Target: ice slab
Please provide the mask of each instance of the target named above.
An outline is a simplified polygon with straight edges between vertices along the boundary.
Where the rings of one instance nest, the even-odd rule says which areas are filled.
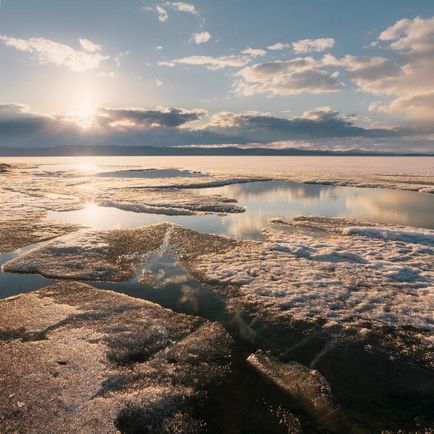
[[[45,432],[116,433],[134,429],[138,432],[194,432],[205,423],[193,414],[194,402],[204,399],[204,390],[211,383],[227,376],[231,355],[231,340],[222,327],[195,317],[177,314],[151,303],[81,284],[62,282],[34,293],[0,301],[0,340],[2,384],[0,391],[0,432]]]

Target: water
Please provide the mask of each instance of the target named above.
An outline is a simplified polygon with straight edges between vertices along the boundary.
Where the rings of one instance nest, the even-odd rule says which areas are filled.
[[[0,299],[35,290],[45,287],[54,282],[54,280],[48,279],[38,274],[11,273],[0,271]],[[0,267],[6,262],[43,244],[44,243],[36,243],[31,245],[18,249],[13,252],[10,252],[0,255]]]
[[[201,232],[225,235],[239,239],[262,239],[262,229],[270,226],[268,219],[276,217],[288,219],[300,215],[308,215],[334,217],[345,217],[365,220],[375,223],[403,225],[434,229],[434,195],[408,191],[333,186],[314,184],[302,184],[285,181],[268,181],[242,184],[235,184],[217,188],[195,189],[195,193],[205,195],[219,195],[236,199],[238,203],[246,208],[246,212],[241,214],[192,216],[171,216],[130,212],[113,208],[108,208],[91,205],[81,210],[65,212],[49,212],[47,218],[59,221],[81,224],[100,229],[131,228],[168,221]]]

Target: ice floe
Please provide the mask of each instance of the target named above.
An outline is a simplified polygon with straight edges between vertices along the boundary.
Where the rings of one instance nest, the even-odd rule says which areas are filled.
[[[195,269],[207,279],[238,285],[247,303],[256,303],[278,315],[310,321],[322,320],[331,325],[366,319],[398,325],[409,325],[429,330],[434,330],[433,308],[434,304],[434,250],[424,243],[434,235],[432,231],[411,231],[411,240],[403,241],[396,234],[404,233],[390,226],[387,233],[396,235],[385,239],[371,236],[379,228],[365,226],[360,234],[341,227],[341,220],[327,219],[333,229],[320,236],[297,231],[291,232],[275,230],[265,230],[269,242],[240,244],[223,254],[205,255],[197,258]],[[315,221],[308,221],[311,230]],[[318,229],[325,229],[323,224]]]
[[[76,283],[64,282],[34,293],[0,301],[0,340],[2,383],[0,390],[0,431],[5,432],[78,432],[82,433],[155,432],[197,432],[207,424],[195,415],[194,407],[205,398],[207,386],[228,376],[232,341],[222,327],[196,317],[178,314],[151,303]]]

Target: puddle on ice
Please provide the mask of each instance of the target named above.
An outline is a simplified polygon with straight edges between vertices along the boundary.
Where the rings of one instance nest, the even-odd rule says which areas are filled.
[[[126,281],[113,283],[109,282],[91,281],[84,282],[98,288],[111,290],[154,302],[178,312],[197,315],[213,320],[222,320],[225,314],[225,301],[223,295],[218,294],[192,278],[184,268],[177,264],[176,257],[169,250],[152,256],[143,267],[138,269],[133,277]],[[56,281],[46,278],[38,274],[0,272],[0,299],[42,288]],[[0,267],[6,262],[42,244],[37,243],[15,251],[0,255]],[[157,287],[148,285],[140,282],[143,272],[150,273],[157,278]]]
[[[149,301],[154,302],[177,312],[196,315],[212,320],[217,320],[222,321],[226,311],[225,305],[226,301],[224,296],[218,294],[197,281],[182,267],[177,263],[176,258],[170,251],[154,255],[146,264],[144,268],[138,270],[133,278],[127,281],[117,283],[97,282],[90,282],[91,285],[103,289],[108,289],[128,295],[133,297],[145,299]],[[144,284],[139,281],[143,272],[149,272],[158,278],[157,287]]]
[[[81,210],[65,212],[49,212],[47,219],[86,225],[98,229],[131,228],[168,221],[200,232],[220,234],[239,239],[262,239],[262,229],[269,226],[268,220],[275,217],[288,218],[300,215],[308,215],[332,217],[345,217],[385,224],[404,225],[434,229],[434,195],[416,192],[369,188],[344,187],[312,184],[302,184],[285,181],[264,181],[193,190],[196,194],[211,195],[220,195],[237,200],[238,204],[246,208],[246,213],[222,215],[173,216],[141,213],[91,205]]]
[[[42,288],[54,282],[53,280],[44,277],[38,274],[21,274],[5,272],[0,271],[0,299],[35,290]],[[36,243],[17,250],[0,255],[0,269],[4,263],[44,243]]]

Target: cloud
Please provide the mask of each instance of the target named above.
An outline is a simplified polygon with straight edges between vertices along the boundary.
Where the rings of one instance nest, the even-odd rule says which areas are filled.
[[[248,48],[241,51],[241,55],[242,54],[249,56],[253,58],[257,57],[261,57],[267,54],[268,53],[264,50],[262,49]]]
[[[173,108],[158,108],[153,110],[140,108],[99,108],[95,114],[96,120],[98,125],[108,126],[112,127],[120,125],[127,125],[131,128],[174,128],[182,126],[190,122],[198,120],[204,114],[204,110],[192,110]]]
[[[89,40],[84,38],[80,38],[79,41],[80,45],[84,51],[91,52],[89,53],[94,53],[98,52],[102,50],[102,46],[95,43]]]
[[[325,55],[321,61],[323,65],[328,66],[342,67],[346,68],[348,77],[358,86],[359,90],[379,95],[388,93],[385,87],[385,78],[397,77],[401,72],[401,67],[397,62],[381,56],[369,57],[360,57],[347,55],[342,58],[338,59],[331,55]]]
[[[377,137],[390,136],[395,134],[392,130],[372,129],[367,129],[354,125],[352,116],[346,117],[328,108],[318,108],[293,117],[282,118],[264,114],[220,112],[211,116],[209,123],[204,126],[205,129],[218,130],[220,134],[224,133],[230,135],[248,137],[251,141],[268,142],[282,140],[296,140],[349,137]]]
[[[198,13],[194,5],[190,3],[184,2],[168,2],[165,4],[170,6],[176,10],[181,12],[185,12],[197,15]]]
[[[236,75],[239,79],[235,86],[236,94],[243,95],[267,94],[272,96],[279,95],[291,95],[303,93],[322,93],[335,92],[342,89],[343,85],[339,78],[337,71],[331,71],[325,67],[321,62],[316,60],[311,57],[299,57],[284,61],[275,61],[257,64],[243,68]]]
[[[434,117],[434,91],[426,93],[399,97],[394,100],[386,107],[381,107],[380,111],[395,112],[405,112],[409,114],[414,118],[422,122],[427,122],[432,125]]]
[[[155,84],[158,88],[159,87],[163,85],[163,83],[160,79],[156,78],[158,79],[155,79]]]
[[[211,70],[218,70],[226,68],[241,68],[250,63],[254,59],[266,55],[266,51],[261,49],[249,47],[243,50],[238,54],[219,56],[210,56],[202,55],[190,56],[169,61],[159,61],[156,63],[160,66],[167,66],[172,67],[178,64],[182,64],[204,66]]]
[[[319,38],[317,39],[305,39],[296,41],[292,43],[292,47],[295,53],[320,52],[333,47],[336,41],[332,38]]]
[[[433,54],[434,42],[433,38],[434,32],[434,17],[426,19],[419,17],[412,19],[403,19],[398,21],[380,34],[378,39],[381,41],[391,41],[390,48],[397,51],[414,51],[427,54],[429,53]]]
[[[195,42],[196,44],[200,44],[204,43],[208,41],[212,38],[212,36],[209,32],[205,31],[204,32],[194,33],[191,37],[191,41]]]
[[[4,104],[0,104],[0,116],[5,117],[8,113],[14,115],[18,113],[23,113],[27,112],[31,109],[28,105],[16,103],[8,103]]]
[[[388,104],[377,104],[381,112],[402,113],[413,120],[424,122],[434,113],[434,102],[432,96],[434,85],[434,26],[434,17],[426,19],[418,17],[412,19],[403,19],[398,21],[379,34],[378,41],[388,52],[392,52],[392,58],[384,57],[362,57],[346,56],[337,62],[348,69],[348,75],[361,91],[371,93],[377,96],[394,96],[394,100]]]
[[[153,3],[156,6],[146,6],[142,7],[142,10],[149,11],[157,13],[158,19],[161,22],[165,22],[169,19],[169,15],[168,10],[169,8],[176,11],[188,13],[199,16],[198,12],[193,4],[185,2],[169,1],[158,1]]]
[[[251,58],[245,56],[235,55],[230,55],[226,56],[219,56],[215,57],[211,56],[193,56],[176,59],[170,62],[164,62],[166,66],[170,66],[173,64],[200,65],[206,66],[209,69],[213,70],[217,70],[229,67],[237,68],[242,67],[246,65],[250,62]],[[160,66],[163,62],[159,62]]]
[[[81,49],[79,50],[73,48],[68,45],[44,38],[36,38],[22,39],[0,34],[0,42],[19,51],[29,53],[41,64],[52,64],[58,66],[64,66],[75,72],[79,72],[96,69],[100,66],[101,62],[110,58],[110,56],[101,55],[101,46],[87,39],[79,39]]]
[[[266,47],[270,50],[282,50],[289,47],[289,44],[280,42],[278,42]]]
[[[36,113],[31,112],[29,107],[21,104],[10,103],[12,104],[0,104],[0,146],[21,146],[19,145],[29,146],[45,144],[50,145],[52,139],[62,136],[76,138],[78,131],[78,127],[74,124],[63,119],[63,117],[59,117]]]
[[[159,5],[156,6],[156,11],[158,15],[158,20],[161,22],[165,22],[167,21],[169,17],[167,12],[166,9]]]
[[[176,66],[175,62],[171,61],[157,61],[157,65],[159,66],[163,66],[172,68]]]
[[[420,131],[398,129],[370,128],[358,126],[356,117],[343,115],[328,108],[318,108],[296,116],[283,118],[264,113],[248,112],[242,113],[220,112],[209,115],[205,110],[161,107],[154,108],[128,107],[121,108],[101,107],[94,112],[91,127],[82,128],[82,122],[70,115],[50,115],[34,113],[27,106],[20,104],[0,104],[0,146],[17,147],[61,146],[82,144],[146,146],[217,145],[231,143],[240,145],[282,147],[304,142],[315,148],[332,149],[340,149],[360,146],[366,149],[430,150],[434,142],[427,137],[419,137]]]

